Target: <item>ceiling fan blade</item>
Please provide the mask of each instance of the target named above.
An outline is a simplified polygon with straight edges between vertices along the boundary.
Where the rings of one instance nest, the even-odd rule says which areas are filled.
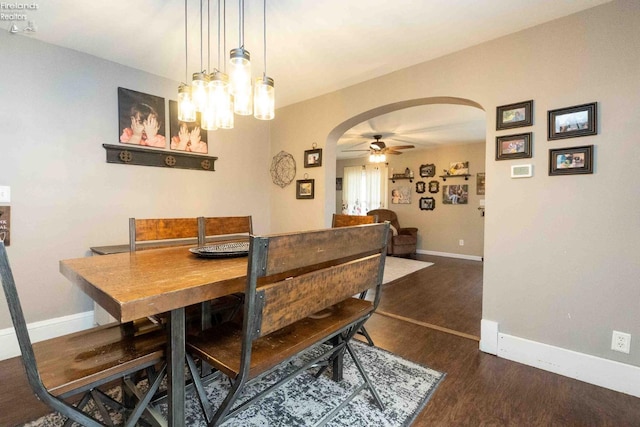
[[[341,152],[368,152],[372,150],[367,149],[362,149],[360,150],[341,150]]]
[[[403,154],[402,152],[398,152],[390,150],[389,151],[385,151],[384,154],[388,154],[397,155]]]
[[[395,150],[406,149],[415,148],[415,146],[413,145],[405,145],[401,146],[393,146],[388,148]]]

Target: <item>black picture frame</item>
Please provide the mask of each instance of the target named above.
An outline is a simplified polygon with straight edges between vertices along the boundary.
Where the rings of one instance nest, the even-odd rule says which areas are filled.
[[[431,210],[431,211],[435,209],[435,198],[431,197],[421,197],[419,201],[419,206],[421,210]]]
[[[429,193],[430,193],[434,194],[439,192],[439,185],[440,187],[439,181],[434,180],[429,182]]]
[[[296,199],[314,199],[315,181],[314,179],[305,179],[301,180],[296,180]]]
[[[435,164],[424,164],[420,166],[420,176],[423,177],[431,177],[435,176],[435,168],[436,170]]]
[[[594,145],[588,145],[586,146],[572,147],[553,149],[549,149],[549,176],[583,174],[593,174],[593,155]]]
[[[548,140],[553,140],[593,135],[597,135],[597,102],[593,102],[585,104],[564,108],[557,109],[548,111]]]
[[[342,191],[343,189],[343,178],[341,177],[337,177],[336,180],[336,191]]]
[[[311,150],[306,150],[304,153],[304,168],[318,167],[322,166],[322,149],[313,149]]]
[[[417,182],[416,183],[416,193],[425,193],[426,191],[426,183],[423,181],[419,181]]]
[[[520,102],[496,107],[496,130],[502,130],[530,126],[533,124],[533,100]]]
[[[166,128],[165,105],[164,98],[153,95],[143,93],[129,89],[118,87],[118,126],[119,142],[123,144],[130,144],[165,149],[166,147]],[[156,134],[152,137],[148,137],[146,130],[143,132],[142,137],[134,137],[134,133],[132,129],[132,116],[138,116],[139,125],[150,117],[154,116],[157,126]]]
[[[532,158],[532,132],[527,133],[515,134],[496,137],[496,151],[495,160],[506,160],[524,158]]]

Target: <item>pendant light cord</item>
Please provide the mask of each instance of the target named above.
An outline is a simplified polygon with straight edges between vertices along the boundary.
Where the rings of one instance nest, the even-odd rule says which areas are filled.
[[[202,71],[203,65],[203,31],[202,18],[203,2],[204,1],[200,0],[200,71]]]
[[[239,40],[239,44],[240,48],[244,49],[244,0],[239,0],[239,30],[240,28],[239,35],[240,39]]]
[[[185,83],[189,82],[188,81],[188,47],[187,26],[187,0],[185,0]]]
[[[267,47],[266,34],[266,0],[264,0],[263,3],[263,30],[264,52],[264,71],[263,78],[267,79],[266,78],[267,74],[267,50],[266,45]]]
[[[207,0],[207,70],[211,71],[210,60],[210,0]]]

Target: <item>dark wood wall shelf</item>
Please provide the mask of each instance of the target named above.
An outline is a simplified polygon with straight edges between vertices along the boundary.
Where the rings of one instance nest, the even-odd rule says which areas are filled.
[[[459,175],[440,175],[439,177],[443,179],[443,181],[446,181],[447,178],[457,178],[464,177],[465,180],[468,180],[470,175],[472,174],[461,174]]]
[[[408,180],[412,183],[414,178],[410,177],[397,177],[395,178],[389,178],[394,184],[396,180]]]
[[[102,144],[105,149],[108,163],[162,167],[177,169],[187,169],[208,171],[215,172],[215,162],[219,157],[203,156],[172,151],[147,149],[133,146]]]

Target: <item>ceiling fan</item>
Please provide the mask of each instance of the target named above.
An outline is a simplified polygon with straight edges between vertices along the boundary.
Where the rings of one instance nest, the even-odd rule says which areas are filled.
[[[396,150],[399,150],[414,148],[416,147],[414,145],[386,146],[385,142],[380,140],[383,136],[378,134],[379,135],[373,135],[375,141],[371,142],[368,149],[350,150],[343,150],[346,152],[364,151],[368,151],[372,154],[384,155],[391,154],[398,155],[403,153]]]

